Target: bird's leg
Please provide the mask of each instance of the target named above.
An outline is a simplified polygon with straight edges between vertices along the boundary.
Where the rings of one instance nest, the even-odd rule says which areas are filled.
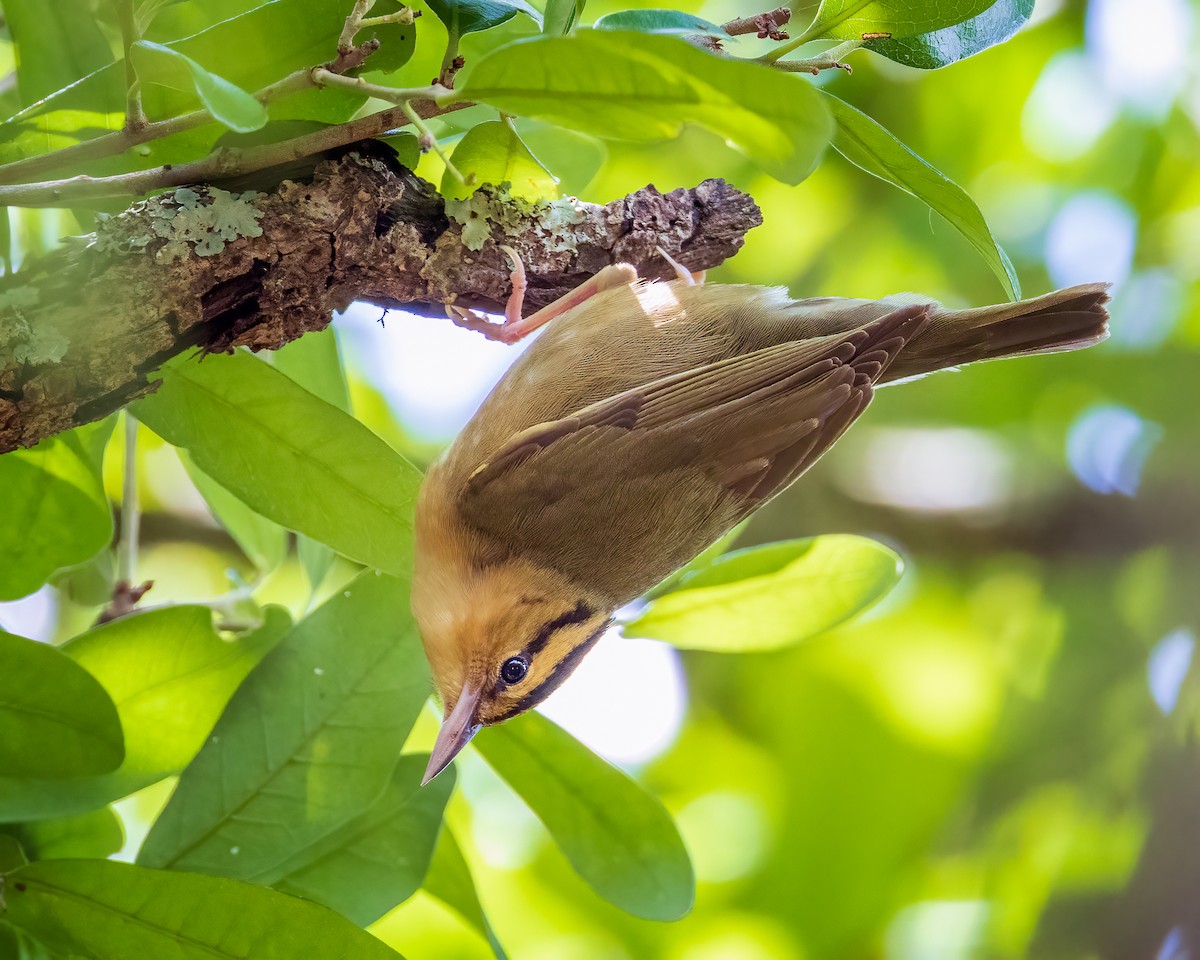
[[[447,313],[457,325],[482,333],[490,339],[510,344],[518,341],[558,316],[605,290],[634,283],[638,280],[637,270],[630,264],[615,264],[607,266],[576,288],[527,317],[521,316],[527,283],[523,264],[515,250],[507,246],[500,247],[512,259],[514,267],[511,274],[512,290],[505,309],[505,321],[501,324],[493,323],[474,311],[451,305],[446,306]]]
[[[673,269],[678,280],[685,286],[702,285],[705,281],[706,271],[693,272],[689,270],[669,255],[662,247],[658,246],[656,250]]]

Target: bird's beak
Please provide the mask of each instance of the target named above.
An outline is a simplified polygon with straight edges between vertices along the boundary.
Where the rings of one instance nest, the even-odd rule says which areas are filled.
[[[468,682],[464,687],[452,711],[445,718],[437,737],[422,783],[427,784],[445,768],[478,731],[481,726],[476,719],[476,712],[481,696],[482,688],[473,686]]]

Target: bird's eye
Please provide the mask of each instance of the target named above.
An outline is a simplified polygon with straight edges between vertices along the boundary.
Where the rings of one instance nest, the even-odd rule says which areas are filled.
[[[502,666],[500,672],[502,680],[508,684],[515,684],[521,681],[526,675],[528,668],[528,663],[523,657],[514,657],[505,661]]]

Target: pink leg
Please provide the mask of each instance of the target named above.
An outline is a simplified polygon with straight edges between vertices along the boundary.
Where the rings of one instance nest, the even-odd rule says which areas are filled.
[[[518,341],[560,315],[605,290],[634,283],[638,280],[636,269],[628,264],[616,264],[607,266],[581,285],[527,317],[521,315],[527,283],[523,263],[511,247],[501,246],[513,261],[512,292],[506,306],[504,324],[489,322],[484,316],[468,309],[447,305],[447,313],[457,325],[482,333],[490,339],[510,344]]]

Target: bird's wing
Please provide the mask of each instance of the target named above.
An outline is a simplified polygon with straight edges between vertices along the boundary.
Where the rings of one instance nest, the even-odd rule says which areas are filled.
[[[465,520],[515,549],[535,551],[570,574],[579,540],[614,542],[623,527],[645,528],[652,522],[661,537],[676,536],[685,562],[695,540],[700,548],[794,480],[829,447],[870,402],[872,384],[926,320],[926,306],[902,308],[855,331],[818,339],[783,343],[656,380],[582,408],[568,416],[519,431],[476,468],[459,494],[459,508]],[[619,549],[611,563],[623,563]]]

